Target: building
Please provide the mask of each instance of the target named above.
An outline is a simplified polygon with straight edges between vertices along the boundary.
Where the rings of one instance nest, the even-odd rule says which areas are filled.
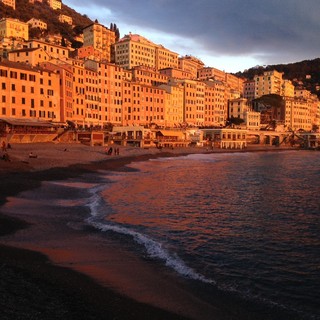
[[[126,35],[116,43],[114,44],[113,49],[113,61],[118,65],[122,66],[123,68],[130,69],[138,66],[142,66],[152,68],[155,70],[172,67],[173,68],[178,68],[178,54],[171,51],[167,49],[160,45],[155,44],[149,40],[137,34],[130,34]]]
[[[278,72],[274,70],[272,71],[267,71],[262,74],[264,75],[258,75],[254,76],[255,86],[255,98],[262,97],[260,96],[271,94],[277,94],[281,96],[283,95],[283,73]]]
[[[8,51],[8,58],[10,61],[23,63],[28,64],[34,66],[36,66],[43,62],[51,60],[50,59],[50,57],[46,51],[42,48],[26,48],[24,49]]]
[[[31,19],[27,22],[29,24],[30,28],[38,28],[42,30],[47,30],[47,23],[46,23],[39,19],[38,19],[33,18]]]
[[[68,25],[72,25],[73,22],[72,17],[66,15],[60,14],[58,18],[60,22],[70,24]]]
[[[159,70],[160,73],[168,77],[168,78],[179,79],[192,79],[193,77],[191,73],[187,71],[184,71],[180,69],[176,68],[164,68]]]
[[[204,126],[209,127],[216,126],[220,127],[225,125],[226,121],[226,116],[227,112],[225,106],[225,94],[226,88],[224,83],[220,81],[216,80],[208,80],[203,82],[206,84],[205,91],[205,99]]]
[[[255,100],[255,81],[253,80],[245,80],[243,86],[243,97],[247,99],[250,103],[254,98]]]
[[[284,121],[285,126],[291,130],[303,130],[308,131],[312,130],[312,126],[311,107],[310,103],[307,99],[284,97],[285,107],[285,123]]]
[[[49,62],[45,62],[40,65],[47,70],[56,74],[59,78],[59,92],[60,94],[59,98],[60,116],[60,121],[65,123],[73,120],[73,80],[72,65],[68,63],[63,62],[56,64]]]
[[[14,0],[1,0],[1,2],[7,6],[8,6],[12,7],[15,11],[16,5],[16,1]]]
[[[212,146],[212,147],[224,149],[242,149],[247,147],[247,130],[240,129],[226,128],[221,128],[217,129],[200,129],[203,133],[203,138],[208,142],[206,143]]]
[[[59,83],[60,79],[58,74],[43,67],[33,67],[25,64],[8,61],[2,61],[0,64],[0,84],[1,88],[0,109],[0,115],[6,117],[14,118],[35,119],[43,120],[60,121],[60,103],[59,99],[60,93],[60,87]]]
[[[8,18],[4,18],[0,20],[0,38],[5,38],[3,37],[10,38],[15,38],[22,39],[26,41],[28,41],[29,36],[28,34],[29,30],[29,26],[28,23],[26,23],[22,22],[17,19]]]
[[[152,86],[156,86],[162,84],[167,84],[169,80],[168,76],[165,75],[160,72],[159,72],[152,68],[143,66],[136,66],[138,67],[134,67],[130,70],[132,73],[132,79],[142,84],[144,84]]]
[[[47,53],[51,60],[55,59],[60,60],[67,61],[69,57],[69,49],[65,47],[58,44],[49,43],[44,41],[34,40],[26,41],[25,48],[41,48]]]
[[[115,42],[115,32],[98,23],[93,23],[83,29],[83,47],[91,46],[95,50],[96,50],[100,53],[100,57],[96,60],[104,60],[110,63],[111,59],[111,47]]]
[[[47,0],[48,5],[53,9],[56,10],[60,9],[61,11],[62,3],[60,0]]]
[[[158,86],[165,91],[165,114],[164,118],[165,122],[165,127],[173,128],[178,127],[183,121],[183,114],[184,116],[183,108],[184,100],[183,102],[184,94],[184,90],[182,85],[176,84],[163,84]]]
[[[178,62],[178,68],[191,74],[191,78],[193,79],[197,79],[198,75],[198,69],[200,69],[204,67],[204,63],[199,59],[189,55],[185,55],[187,56],[179,57]]]

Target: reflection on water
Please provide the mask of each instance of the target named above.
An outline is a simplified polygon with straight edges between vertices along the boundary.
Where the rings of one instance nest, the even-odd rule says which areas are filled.
[[[319,153],[305,152],[283,152],[281,153],[254,153],[191,155],[186,157],[167,159],[161,159],[132,165],[140,171],[127,173],[117,173],[112,177],[113,183],[102,193],[105,201],[113,209],[105,216],[105,223],[116,223],[149,236],[171,252],[178,255],[186,264],[208,279],[213,279],[221,289],[237,292],[244,296],[279,304],[303,312],[319,315],[316,298],[320,296],[319,269],[319,220],[320,160]]]

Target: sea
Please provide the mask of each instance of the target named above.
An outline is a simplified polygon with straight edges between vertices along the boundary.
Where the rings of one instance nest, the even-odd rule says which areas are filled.
[[[73,197],[72,203],[86,207],[86,215],[82,216],[83,224],[94,230],[97,237],[109,237],[130,245],[132,253],[144,259],[144,263],[159,265],[178,279],[183,279],[201,299],[210,302],[213,296],[219,296],[242,305],[270,311],[270,319],[285,319],[282,313],[292,319],[320,320],[320,153],[316,151],[289,151],[275,152],[210,153],[158,158],[129,164],[124,171],[99,171],[73,180],[53,182],[56,191],[54,198],[49,187],[51,205],[64,206],[66,191],[70,192],[74,186],[79,201]]]

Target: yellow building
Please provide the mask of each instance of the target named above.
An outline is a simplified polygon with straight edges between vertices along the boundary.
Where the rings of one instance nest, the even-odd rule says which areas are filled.
[[[28,48],[41,48],[49,55],[50,59],[55,59],[60,60],[67,61],[69,57],[69,49],[63,46],[56,44],[49,43],[44,41],[35,40],[31,40],[26,42],[25,47]]]
[[[169,83],[168,82],[169,77],[165,75],[160,72],[156,71],[152,68],[143,66],[136,66],[138,67],[133,67],[130,71],[132,72],[132,76],[133,80],[139,82],[143,84],[155,86],[161,84]]]
[[[165,127],[173,128],[178,127],[183,121],[183,106],[184,90],[182,85],[176,84],[163,84],[158,87],[165,90],[165,119],[164,117],[165,123]]]
[[[178,64],[178,54],[171,51],[167,49],[160,45],[155,44],[149,40],[137,34],[130,34],[126,35],[116,43],[113,45],[114,62],[118,65],[122,66],[123,68],[130,69],[137,66],[142,66],[152,68],[155,70],[157,70],[170,67],[177,68]]]
[[[249,100],[247,101],[252,101],[255,97],[255,81],[253,80],[248,80],[244,82],[243,91],[243,97],[247,99]]]
[[[282,87],[282,96],[290,97],[294,97],[295,95],[295,88],[291,81],[289,80],[283,80]]]
[[[18,118],[25,118],[45,120],[60,121],[60,103],[59,99],[60,95],[59,76],[58,74],[45,68],[27,66],[29,65],[7,61],[2,61],[0,64],[0,84],[1,88],[0,109],[0,115],[5,117]]]
[[[282,95],[283,89],[282,91],[283,80],[282,75],[283,77],[283,73],[278,72],[274,70],[272,71],[268,71],[264,72],[264,74],[260,76],[258,75],[254,76],[255,86],[255,98],[262,97],[260,96],[271,94],[275,94]]]
[[[284,97],[285,107],[285,126],[292,130],[297,130],[302,129],[308,131],[312,129],[311,107],[310,103],[307,99],[299,98]]]
[[[58,18],[60,22],[70,24],[68,25],[72,25],[73,21],[72,17],[66,15],[60,14]]]
[[[226,87],[224,83],[220,81],[214,80],[203,81],[206,85],[205,90],[205,113],[204,126],[221,126],[225,125],[226,121],[227,112],[226,107]]]
[[[104,60],[110,63],[111,59],[111,47],[115,42],[115,32],[98,23],[94,23],[83,29],[83,47],[92,46],[96,50],[100,51],[100,56],[98,60]]]
[[[15,62],[19,62],[29,64],[33,66],[35,66],[43,62],[51,60],[50,59],[50,57],[46,51],[45,52],[43,48],[25,48],[27,49],[13,50],[9,52],[8,53],[8,59],[11,61]]]
[[[56,10],[61,9],[62,5],[62,2],[59,0],[47,0],[47,2],[52,9]]]
[[[31,19],[27,22],[31,28],[38,28],[42,30],[47,30],[47,23],[46,23],[39,19],[31,18],[33,19]]]
[[[192,75],[192,79],[197,79],[198,75],[198,69],[200,69],[204,67],[204,63],[199,59],[189,55],[185,55],[187,56],[179,57],[178,62],[179,63],[178,65],[179,69],[188,72]]]
[[[158,71],[169,78],[180,79],[192,79],[193,77],[191,73],[187,71],[184,71],[180,69],[174,68],[164,68]]]
[[[28,23],[22,22],[17,19],[8,18],[4,18],[0,20],[0,38],[5,38],[3,37],[10,38],[15,38],[22,39],[27,41],[29,37],[28,33],[29,29],[29,27]]]
[[[160,45],[159,45],[157,46],[156,47],[156,57],[155,62],[156,60],[156,67],[155,65],[156,70],[158,70],[166,68],[178,68],[178,54],[169,50],[164,47]]]
[[[1,0],[1,2],[7,6],[8,6],[12,7],[15,11],[16,5],[16,1],[14,0]]]

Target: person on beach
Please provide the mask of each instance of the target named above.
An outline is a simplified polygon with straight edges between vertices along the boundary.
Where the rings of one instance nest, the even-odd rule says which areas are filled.
[[[5,152],[6,152],[7,147],[6,149],[6,143],[4,140],[2,143],[2,151]]]
[[[29,158],[37,158],[37,155],[33,154],[33,152],[30,152],[29,154]]]

